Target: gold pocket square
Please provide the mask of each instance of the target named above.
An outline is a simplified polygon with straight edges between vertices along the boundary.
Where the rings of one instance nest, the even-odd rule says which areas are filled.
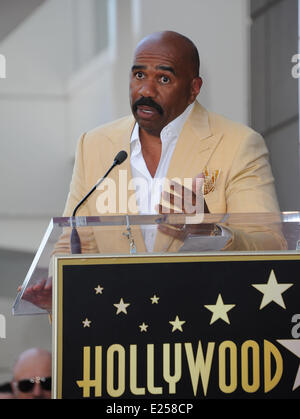
[[[208,168],[205,168],[203,172],[204,176],[205,174],[204,183],[204,189],[203,194],[205,195],[213,191],[214,191],[216,184],[218,178],[220,174],[220,170],[219,169],[215,170],[212,170]]]

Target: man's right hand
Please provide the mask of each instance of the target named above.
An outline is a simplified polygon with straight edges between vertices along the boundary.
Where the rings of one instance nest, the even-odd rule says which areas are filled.
[[[52,277],[47,279],[43,279],[39,281],[33,285],[28,287],[21,298],[27,301],[38,307],[51,312],[52,308]],[[19,286],[18,291],[22,290]]]

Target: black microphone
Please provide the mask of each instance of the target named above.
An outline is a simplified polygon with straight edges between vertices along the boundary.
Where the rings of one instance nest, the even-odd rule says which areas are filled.
[[[96,189],[105,179],[113,169],[116,166],[121,164],[126,160],[127,156],[128,156],[126,151],[122,150],[115,157],[112,165],[102,178],[98,181],[88,193],[77,205],[74,210],[71,217],[75,217],[77,212],[80,207],[89,197]],[[71,248],[71,253],[74,254],[81,254],[81,244],[79,235],[77,231],[76,226],[73,225],[72,230],[70,242]]]

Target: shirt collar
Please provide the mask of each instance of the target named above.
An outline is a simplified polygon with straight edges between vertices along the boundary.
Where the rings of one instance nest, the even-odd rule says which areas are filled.
[[[166,141],[166,138],[170,138],[174,139],[175,138],[177,140],[184,125],[194,106],[194,102],[186,108],[184,112],[172,121],[167,125],[165,126],[161,132],[160,139],[161,137],[162,142]],[[133,129],[130,142],[132,143],[136,141],[140,144],[139,137],[139,128],[138,123],[135,123],[134,129]]]

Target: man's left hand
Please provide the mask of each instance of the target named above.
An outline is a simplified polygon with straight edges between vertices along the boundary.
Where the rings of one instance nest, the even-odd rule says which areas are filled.
[[[204,175],[200,174],[193,179],[192,190],[189,189],[173,181],[169,192],[164,191],[161,198],[169,203],[169,207],[159,204],[157,207],[158,212],[163,215],[168,214],[186,214],[191,216],[205,213],[209,213],[209,211],[203,196],[202,190]],[[160,224],[158,227],[159,231],[172,237],[179,240],[184,241],[189,234],[207,234],[208,230],[204,225],[198,224],[182,224],[178,225],[164,224]]]

